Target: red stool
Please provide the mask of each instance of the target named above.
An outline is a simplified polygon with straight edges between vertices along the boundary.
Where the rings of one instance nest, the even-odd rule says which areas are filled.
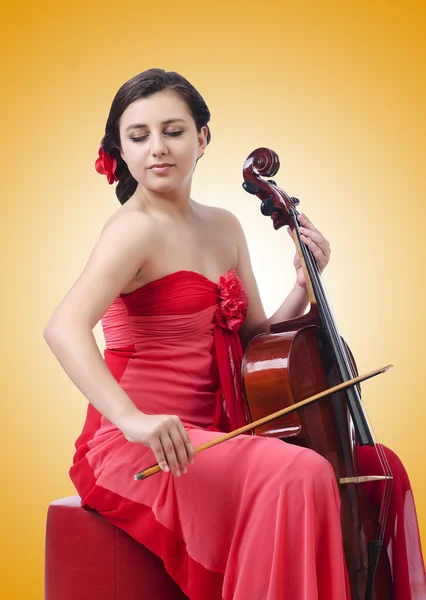
[[[46,534],[45,575],[45,600],[189,600],[167,573],[161,560],[127,534],[110,523],[95,511],[81,507],[79,495],[54,501],[48,508]]]

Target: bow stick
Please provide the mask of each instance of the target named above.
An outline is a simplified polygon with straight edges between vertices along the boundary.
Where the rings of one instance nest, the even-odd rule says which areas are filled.
[[[196,454],[207,449],[226,441],[266,423],[298,409],[304,406],[314,402],[328,395],[330,395],[338,391],[355,385],[359,383],[389,370],[393,365],[386,366],[346,381],[307,398],[292,405],[248,424],[200,446],[195,449]],[[137,473],[134,477],[135,480],[142,480],[162,470],[160,466],[157,464]]]

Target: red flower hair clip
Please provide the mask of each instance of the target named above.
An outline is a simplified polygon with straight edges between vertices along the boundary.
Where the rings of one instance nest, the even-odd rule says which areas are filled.
[[[217,324],[224,328],[231,330],[238,330],[246,318],[248,310],[248,296],[242,283],[235,270],[231,270],[220,278],[218,286],[219,290],[219,302],[215,312],[215,320]]]
[[[97,172],[103,175],[106,175],[109,184],[113,184],[115,180],[118,181],[118,177],[114,174],[117,166],[117,162],[116,158],[109,154],[105,152],[101,146],[98,151],[99,157],[95,163],[95,168]]]

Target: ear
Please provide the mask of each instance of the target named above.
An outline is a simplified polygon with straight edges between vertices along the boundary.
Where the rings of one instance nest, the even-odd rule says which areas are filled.
[[[208,130],[206,126],[203,126],[198,134],[198,158],[201,158],[207,146],[207,140]]]
[[[121,147],[118,147],[120,154],[121,157],[123,161],[127,164],[127,162],[124,156],[124,155],[123,151]]]

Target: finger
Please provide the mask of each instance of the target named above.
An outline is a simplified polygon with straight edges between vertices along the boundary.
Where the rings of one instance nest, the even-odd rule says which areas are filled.
[[[319,231],[303,212],[298,215],[298,220],[301,225],[306,227],[314,231]]]
[[[168,433],[163,433],[160,437],[160,439],[168,466],[172,473],[177,476],[180,476],[180,470],[175,450],[174,444]]]
[[[184,427],[182,423],[179,418],[178,424],[178,428],[185,444],[188,459],[191,464],[192,462],[193,464],[196,453],[195,449],[190,439],[187,431]]]
[[[180,471],[186,473],[187,469],[188,459],[187,451],[186,450],[186,446],[178,427],[175,427],[169,430],[169,435],[173,443],[177,460],[179,464]]]
[[[316,260],[320,268],[326,266],[327,259],[321,248],[312,240],[306,236],[302,234],[301,238],[304,243],[308,246]]]
[[[154,442],[150,446],[154,454],[156,460],[159,465],[164,472],[168,472],[170,470],[166,460],[162,445],[160,439],[156,438]]]
[[[300,227],[299,230],[304,236],[309,238],[316,243],[316,244],[323,252],[326,257],[329,255],[330,245],[329,243],[320,232],[311,230],[304,227]]]

